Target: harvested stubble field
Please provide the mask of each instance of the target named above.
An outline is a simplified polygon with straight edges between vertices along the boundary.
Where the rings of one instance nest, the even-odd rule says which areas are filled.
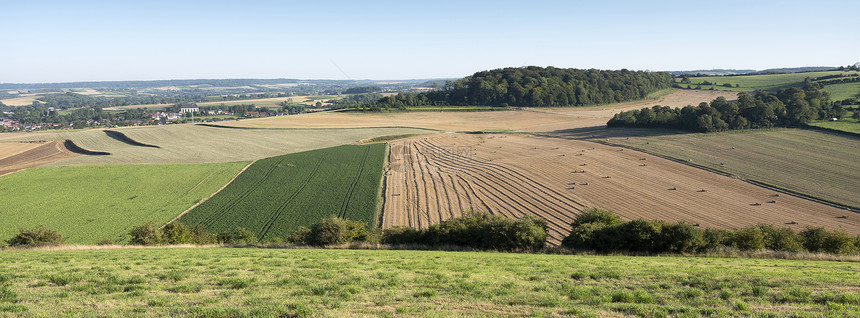
[[[66,148],[61,141],[55,141],[44,143],[39,142],[27,143],[0,143],[0,176],[25,169],[51,163],[60,160],[73,157],[77,155]]]
[[[585,141],[509,134],[474,135],[466,134],[444,134],[426,137],[419,137],[392,142],[385,184],[383,227],[406,225],[423,228],[471,210],[513,217],[531,215],[546,219],[550,226],[549,244],[556,245],[569,231],[569,224],[585,206],[608,208],[626,219],[655,219],[673,222],[684,221],[704,227],[731,229],[760,223],[764,223],[801,230],[807,226],[823,226],[831,229],[842,228],[852,234],[860,233],[860,218],[848,211],[769,190],[742,181],[639,152]]]
[[[560,316],[607,317],[641,316],[646,317],[743,316],[770,317],[857,317],[860,313],[860,279],[857,263],[824,261],[682,257],[643,257],[519,254],[504,253],[362,250],[218,248],[148,248],[140,249],[25,251],[0,252],[0,316],[66,317],[70,316],[127,317],[467,317],[481,316],[550,317]]]
[[[524,111],[460,112],[405,112],[383,113],[327,112],[245,120],[226,124],[238,127],[271,128],[346,128],[369,127],[412,127],[452,131],[503,130],[530,131],[546,131],[587,127],[604,126],[607,120],[620,111],[660,105],[676,107],[683,107],[691,104],[695,105],[703,101],[710,101],[719,96],[723,96],[730,100],[736,99],[736,93],[728,92],[693,90],[664,90],[646,100],[633,102],[587,107],[549,108],[534,108]]]
[[[774,129],[765,130],[702,134],[657,134],[646,137],[639,137],[631,134],[630,137],[609,137],[608,142],[627,145],[686,160],[744,177],[762,181],[818,197],[857,207],[860,207],[860,161],[857,160],[860,153],[860,139],[843,135],[803,129]],[[860,215],[851,212],[851,217],[860,219]]]
[[[267,129],[240,129],[211,127],[199,125],[184,124],[178,125],[120,128],[115,129],[138,143],[157,146],[161,148],[138,146],[113,138],[102,129],[78,131],[45,132],[26,134],[19,134],[4,141],[8,142],[20,140],[71,140],[86,150],[108,152],[112,155],[100,156],[80,156],[52,163],[51,166],[61,166],[135,164],[209,163],[216,162],[248,161],[286,154],[354,143],[364,139],[387,135],[414,134],[425,134],[427,130],[404,128],[323,129],[293,129],[289,130]]]
[[[0,178],[0,191],[4,207],[0,219],[0,239],[5,240],[15,235],[18,228],[30,228],[43,226],[57,231],[71,243],[94,244],[105,238],[121,243],[127,240],[125,236],[132,227],[150,221],[160,225],[165,223],[200,200],[207,197],[228,182],[247,163],[236,162],[232,163],[181,165],[133,165],[35,168],[11,174]]]
[[[230,232],[241,226],[252,232],[261,240],[284,237],[300,226],[309,226],[326,217],[333,216],[366,222],[371,228],[376,226],[377,203],[386,145],[380,143],[369,145],[348,145],[269,158],[257,161],[218,194],[181,217],[178,221],[191,226],[202,225],[210,233]]]

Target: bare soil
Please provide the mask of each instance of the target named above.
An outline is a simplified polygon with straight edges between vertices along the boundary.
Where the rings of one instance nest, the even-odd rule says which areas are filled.
[[[37,147],[0,159],[0,176],[21,170],[46,164],[63,159],[73,157],[78,155],[65,148],[62,141],[54,141],[41,144]]]

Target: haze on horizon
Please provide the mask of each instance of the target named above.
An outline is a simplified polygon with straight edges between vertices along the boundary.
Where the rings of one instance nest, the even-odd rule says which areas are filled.
[[[581,68],[650,70],[751,69],[809,66],[838,66],[860,62],[860,34],[849,15],[860,11],[860,1],[760,1],[751,4],[746,1],[695,2],[687,1],[618,1],[594,3],[587,1],[444,1],[416,3],[377,1],[344,1],[308,2],[304,1],[235,1],[151,1],[130,3],[106,1],[3,1],[0,28],[5,36],[4,48],[0,50],[0,83],[11,83],[218,78],[373,79],[449,78],[466,76],[480,70],[529,65]]]

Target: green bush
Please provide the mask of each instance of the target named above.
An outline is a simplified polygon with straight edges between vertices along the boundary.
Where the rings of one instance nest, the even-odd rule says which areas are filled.
[[[34,246],[57,245],[64,244],[64,238],[60,234],[53,230],[50,230],[44,227],[37,227],[32,229],[25,229],[19,228],[19,234],[12,238],[6,241],[7,244],[14,247],[19,246]]]
[[[251,244],[255,244],[259,242],[255,234],[247,230],[243,227],[237,227],[233,234],[233,239],[236,243]]]
[[[676,253],[692,253],[701,250],[706,244],[703,231],[687,223],[681,222],[674,224],[666,225],[662,228],[662,232],[660,236],[659,250],[662,251]]]
[[[603,223],[586,223],[581,225],[574,227],[569,235],[562,240],[562,246],[572,249],[583,250],[596,250],[597,246],[595,243],[595,233],[601,232],[609,226]]]
[[[311,232],[310,228],[304,226],[300,226],[300,227],[287,236],[286,241],[293,244],[302,245],[309,245],[309,237]]]
[[[660,250],[663,243],[662,232],[664,227],[664,223],[655,221],[647,221],[640,219],[634,220],[618,225],[617,233],[612,233],[602,241],[612,240],[613,237],[618,237],[624,239],[620,242],[616,242],[609,250],[620,250],[643,251],[651,252]]]
[[[773,225],[765,224],[761,224],[756,227],[759,227],[764,235],[764,242],[766,248],[777,251],[784,251],[799,252],[804,250],[801,240],[801,237],[795,232],[789,228],[776,229]]]
[[[417,230],[406,227],[396,227],[383,231],[381,242],[389,244],[423,244],[433,246],[448,245],[473,247],[477,249],[494,250],[509,250],[541,248],[545,245],[547,234],[547,224],[545,220],[531,217],[524,217],[516,220],[494,215],[478,213],[468,213],[462,217],[454,218],[435,224],[424,230]]]
[[[423,232],[407,226],[395,226],[382,231],[382,235],[381,242],[385,244],[426,244],[423,237]]]
[[[158,245],[164,243],[162,230],[156,226],[152,222],[148,222],[144,224],[133,228],[130,232],[131,239],[130,243],[136,245]]]
[[[757,250],[765,247],[765,235],[759,226],[749,226],[736,231],[732,236],[731,245],[742,250]]]
[[[332,216],[322,220],[311,227],[307,242],[312,245],[328,245],[349,243],[355,241],[367,241],[369,234],[365,225],[361,222],[343,219]]]
[[[163,241],[167,244],[190,244],[194,242],[194,236],[190,228],[178,222],[171,222],[162,228],[162,235]]]
[[[855,243],[855,239],[850,236],[843,230],[837,230],[830,232],[823,228],[819,227],[808,227],[798,234],[802,239],[803,246],[810,252],[823,252],[837,254],[848,254],[853,252],[856,248]]]
[[[702,249],[711,249],[724,246],[730,246],[733,239],[733,232],[727,230],[719,229],[709,229],[704,229],[703,233],[704,245]]]
[[[587,208],[579,215],[575,219],[572,225],[574,227],[584,224],[591,223],[599,223],[607,225],[614,225],[622,223],[620,217],[610,211],[602,209],[596,208]]]

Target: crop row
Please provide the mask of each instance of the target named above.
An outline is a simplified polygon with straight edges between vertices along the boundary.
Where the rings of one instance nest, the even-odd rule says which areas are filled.
[[[365,222],[373,226],[385,148],[384,143],[360,146],[348,145],[262,159],[253,164],[232,183],[219,193],[182,217],[179,221],[189,225],[203,225],[207,231],[215,233],[232,231],[238,227],[242,227],[254,233],[262,240],[286,235],[300,226],[308,226],[317,222],[321,219],[332,215]]]

